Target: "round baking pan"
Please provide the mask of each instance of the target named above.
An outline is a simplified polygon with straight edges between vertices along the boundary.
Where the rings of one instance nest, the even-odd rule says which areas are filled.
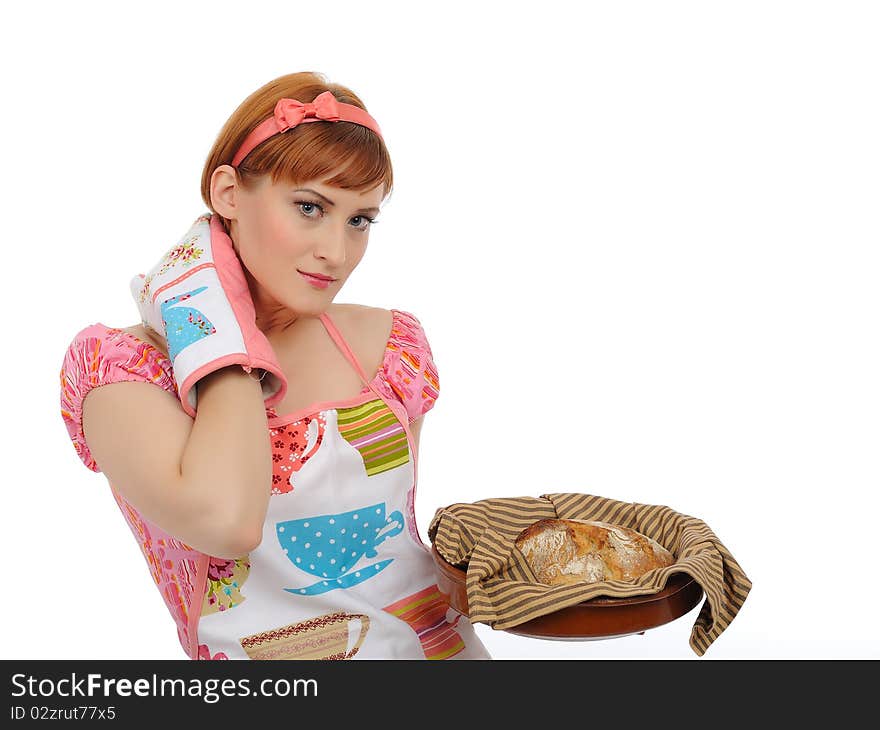
[[[505,630],[510,633],[533,638],[567,640],[593,640],[613,638],[635,634],[667,623],[691,611],[703,597],[702,587],[687,573],[675,573],[669,576],[665,587],[655,594],[621,598],[599,597],[540,616]],[[464,616],[469,616],[466,586],[466,571],[447,563],[432,544],[431,551],[435,563],[438,587],[447,596],[451,607]]]

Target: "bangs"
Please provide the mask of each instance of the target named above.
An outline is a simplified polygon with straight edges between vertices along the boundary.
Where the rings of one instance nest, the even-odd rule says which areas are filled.
[[[369,190],[384,184],[384,198],[390,193],[393,181],[391,164],[385,144],[370,130],[352,122],[336,122],[331,124],[307,123],[269,139],[253,151],[239,168],[239,173],[254,175],[270,174],[273,183],[300,184],[310,180],[316,180],[330,186],[359,191]]]
[[[288,184],[298,185],[311,180],[333,187],[361,192],[382,188],[383,200],[391,194],[393,183],[392,162],[382,135],[354,122],[304,121],[285,132],[273,135],[252,149],[234,169],[237,183],[252,191],[262,179],[269,179],[273,185]],[[351,89],[328,81],[324,74],[306,71],[281,76],[264,85],[249,95],[226,121],[208,155],[202,171],[201,196],[208,209],[214,212],[211,187],[214,172],[221,166],[230,164],[237,150],[255,128],[272,115],[279,99],[314,100],[318,95],[330,91],[338,102],[353,105],[366,111],[364,104]]]

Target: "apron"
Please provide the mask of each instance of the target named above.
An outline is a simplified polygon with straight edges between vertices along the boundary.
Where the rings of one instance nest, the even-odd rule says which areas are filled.
[[[433,558],[417,531],[414,508],[417,467],[405,408],[399,401],[384,397],[371,385],[353,352],[325,312],[319,319],[369,391],[347,400],[316,403],[290,417],[269,417],[273,456],[273,485],[260,546],[235,562],[213,558],[208,567],[208,588],[197,627],[199,651],[206,658],[254,659],[491,659],[469,620],[451,609],[437,586]]]

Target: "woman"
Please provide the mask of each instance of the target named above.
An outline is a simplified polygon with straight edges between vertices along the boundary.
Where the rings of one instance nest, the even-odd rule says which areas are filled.
[[[392,184],[391,162],[378,126],[354,93],[313,73],[296,73],[274,80],[250,95],[225,124],[209,155],[202,175],[202,197],[212,213],[203,215],[149,274],[133,282],[143,324],[118,329],[97,323],[82,330],[67,349],[61,373],[62,415],[78,455],[90,469],[106,473],[113,495],[142,548],[155,581],[177,625],[181,646],[191,659],[491,658],[468,621],[452,611],[437,587],[429,550],[419,537],[414,511],[419,423],[440,392],[431,349],[418,318],[408,312],[332,302],[365,253],[370,227]],[[223,269],[234,278],[223,283],[243,347],[223,351],[218,303],[211,318],[198,309],[209,286],[194,286],[196,274],[223,279]],[[207,252],[214,256],[179,276],[172,268],[186,258]],[[246,283],[235,289],[234,273],[240,270]]]

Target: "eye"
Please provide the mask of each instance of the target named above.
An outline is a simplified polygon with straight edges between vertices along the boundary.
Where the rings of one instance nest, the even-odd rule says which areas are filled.
[[[323,208],[319,204],[310,202],[298,202],[297,204],[300,208],[301,212],[305,207],[314,208],[319,208],[323,213]],[[314,218],[314,216],[307,214],[309,213],[304,213],[304,217],[310,218]]]
[[[360,230],[366,230],[377,223],[376,219],[365,216],[354,216],[353,220],[359,219],[366,222],[366,225],[360,226],[355,226]]]
[[[320,209],[322,216],[324,211],[323,207],[317,203],[309,201],[297,201],[296,204],[300,209],[301,213],[305,218],[314,220],[318,217],[310,213],[311,209]],[[355,226],[356,230],[365,231],[369,228],[377,223],[376,219],[361,215],[357,215],[351,220],[359,220],[366,223],[365,224]]]

